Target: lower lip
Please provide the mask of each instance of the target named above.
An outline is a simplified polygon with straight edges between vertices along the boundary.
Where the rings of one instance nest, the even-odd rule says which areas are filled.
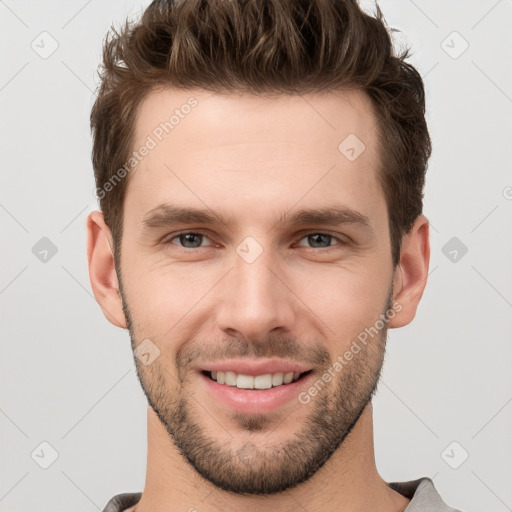
[[[201,373],[199,375],[209,393],[219,402],[239,412],[249,414],[254,414],[270,412],[287,403],[295,400],[299,403],[298,396],[301,390],[306,387],[313,375],[312,371],[294,382],[262,390],[250,389],[241,389],[223,384],[220,384]]]

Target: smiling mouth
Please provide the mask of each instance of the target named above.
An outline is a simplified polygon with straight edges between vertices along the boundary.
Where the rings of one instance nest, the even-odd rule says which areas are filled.
[[[300,373],[298,372],[290,372],[284,373],[282,372],[270,373],[254,376],[228,371],[224,372],[220,371],[202,371],[201,373],[212,380],[220,384],[240,389],[259,390],[263,390],[281,386],[285,386],[299,380],[312,371],[312,370]]]

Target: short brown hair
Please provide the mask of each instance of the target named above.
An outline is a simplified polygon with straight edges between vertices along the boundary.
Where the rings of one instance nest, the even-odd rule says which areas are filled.
[[[199,88],[214,92],[234,92],[261,94],[295,94],[353,89],[363,90],[370,98],[376,113],[381,166],[378,172],[388,207],[393,264],[398,265],[402,236],[409,232],[415,220],[422,212],[423,189],[431,145],[425,118],[425,99],[423,81],[415,68],[404,60],[411,54],[409,47],[396,56],[390,34],[379,6],[375,18],[363,12],[355,0],[155,0],[147,8],[138,22],[127,21],[119,32],[113,26],[104,40],[100,87],[91,114],[91,128],[93,135],[92,159],[97,189],[103,191],[99,206],[113,235],[116,262],[119,258],[123,223],[123,204],[128,179],[119,180],[107,194],[104,187],[126,162],[132,151],[136,114],[143,99],[156,87]]]

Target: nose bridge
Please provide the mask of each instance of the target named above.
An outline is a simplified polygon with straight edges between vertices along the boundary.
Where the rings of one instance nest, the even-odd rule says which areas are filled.
[[[233,268],[224,281],[217,316],[218,327],[226,331],[237,331],[246,338],[255,341],[264,339],[270,331],[278,328],[284,331],[289,330],[294,322],[292,301],[293,295],[287,286],[283,283],[278,258],[272,253],[270,248],[264,248],[255,238],[248,237],[238,245],[232,259]]]

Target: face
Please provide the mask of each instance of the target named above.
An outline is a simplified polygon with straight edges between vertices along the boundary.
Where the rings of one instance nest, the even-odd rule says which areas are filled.
[[[149,403],[178,449],[199,474],[220,488],[237,493],[270,494],[293,487],[311,477],[341,445],[375,392],[384,356],[387,321],[392,311],[393,271],[386,202],[377,178],[379,160],[375,120],[369,99],[357,90],[326,95],[280,96],[273,98],[213,94],[208,92],[167,90],[153,93],[142,103],[136,125],[135,147],[152,146],[130,177],[124,203],[124,227],[118,272],[123,308],[134,350],[144,341],[157,356],[149,365],[135,357],[138,376]],[[162,124],[178,109],[172,128]]]

